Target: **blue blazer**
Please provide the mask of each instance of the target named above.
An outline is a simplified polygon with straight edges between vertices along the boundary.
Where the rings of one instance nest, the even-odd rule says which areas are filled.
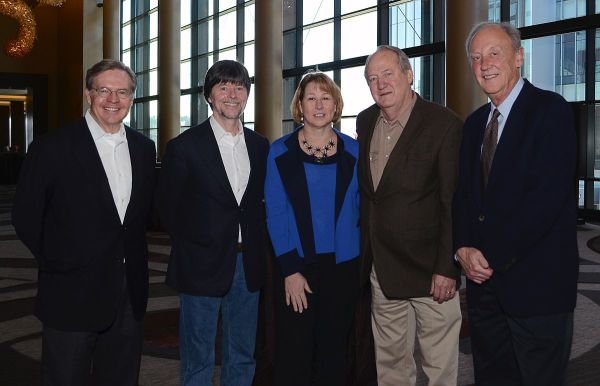
[[[296,131],[277,140],[271,146],[267,162],[267,173],[265,187],[265,195],[268,229],[277,259],[284,276],[303,271],[305,261],[313,261],[316,256],[308,189],[303,161],[303,154],[298,148],[298,129]],[[359,257],[359,197],[357,175],[358,142],[350,137],[335,130],[338,138],[337,149],[338,160],[336,174],[335,221],[335,255],[337,264]]]
[[[462,247],[475,247],[481,251],[494,270],[491,280],[503,308],[510,314],[517,316],[532,316],[572,311],[575,305],[578,268],[578,257],[576,233],[576,135],[572,110],[560,95],[536,88],[526,80],[524,86],[513,105],[497,147],[486,190],[482,189],[480,153],[484,132],[491,105],[486,104],[470,115],[465,123],[461,149],[459,185],[454,199],[454,235],[455,249]],[[467,280],[467,296],[470,307],[478,307],[481,285]]]
[[[161,169],[157,195],[159,212],[162,224],[171,237],[172,246],[166,280],[167,284],[179,292],[197,296],[224,296],[230,288],[235,270],[237,252],[236,247],[240,226],[242,235],[245,278],[248,290],[254,292],[262,287],[265,273],[266,239],[263,198],[266,158],[269,146],[267,139],[252,130],[244,128],[244,135],[251,168],[248,184],[239,205],[230,184],[210,122],[206,121],[185,131],[168,143]]]

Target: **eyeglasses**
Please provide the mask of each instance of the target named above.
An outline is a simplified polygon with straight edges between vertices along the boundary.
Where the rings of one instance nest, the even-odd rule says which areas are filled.
[[[119,99],[125,100],[130,98],[132,94],[131,90],[127,89],[122,89],[112,90],[106,87],[101,87],[103,88],[93,89],[100,97],[105,98],[109,98],[113,92],[117,95]]]

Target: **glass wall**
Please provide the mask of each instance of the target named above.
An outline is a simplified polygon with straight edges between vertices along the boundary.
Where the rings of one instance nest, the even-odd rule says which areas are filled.
[[[342,88],[345,105],[342,121],[337,127],[351,135],[355,134],[355,117],[360,111],[373,103],[363,73],[364,60],[380,44],[391,44],[405,49],[411,58],[415,77],[414,88],[427,99],[441,100],[443,92],[434,93],[432,75],[434,62],[444,59],[426,48],[434,42],[432,30],[435,21],[443,32],[443,20],[433,21],[433,5],[445,7],[445,0],[418,0],[382,1],[372,0],[283,0],[283,63],[284,73],[282,109],[284,133],[291,131],[296,125],[291,118],[289,105],[298,82],[307,71],[317,69],[327,72]],[[205,1],[181,0],[181,131],[201,122],[212,113],[203,96],[203,78],[208,68],[219,59],[232,59],[242,61],[254,77],[254,1],[232,0],[213,0]],[[158,0],[122,0],[122,58],[138,75],[139,85],[129,122],[156,141],[158,103],[158,13],[160,9]],[[252,91],[242,120],[246,126],[254,127],[254,96]],[[420,52],[419,57],[411,54],[411,50]]]
[[[570,19],[586,15],[586,0],[510,0],[510,22],[518,27],[522,27],[563,20]]]
[[[548,36],[532,39],[524,39],[522,43],[525,55],[522,75],[538,87],[554,91],[560,94],[568,101],[585,101],[585,78],[586,38],[585,30],[570,33]]]
[[[136,72],[138,84],[132,109],[125,122],[143,133],[156,142],[158,123],[158,0],[122,0],[122,23],[121,45],[122,49],[121,60]]]
[[[379,1],[379,8],[376,0],[338,0],[334,1],[308,0],[285,1],[288,6],[284,10],[284,56],[284,97],[282,108],[284,112],[284,133],[290,132],[297,124],[292,121],[289,109],[289,103],[296,87],[303,74],[316,69],[329,73],[341,88],[345,105],[341,122],[337,127],[351,136],[355,135],[355,121],[357,113],[374,103],[364,77],[364,60],[381,44],[390,44],[404,49],[409,56],[414,56],[413,52],[420,52],[420,56],[411,58],[415,78],[414,87],[423,97],[441,102],[443,92],[433,95],[432,73],[434,62],[434,51],[431,45],[435,41],[432,26],[437,24],[442,31],[444,20],[433,20],[433,3],[440,7],[445,6],[445,1],[414,0],[406,1]]]

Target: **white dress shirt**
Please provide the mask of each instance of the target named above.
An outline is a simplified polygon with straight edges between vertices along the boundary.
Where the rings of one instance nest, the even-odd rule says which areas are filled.
[[[220,151],[222,161],[232,190],[239,205],[247,187],[250,173],[250,162],[245,140],[243,128],[241,122],[239,124],[239,131],[235,136],[228,132],[211,116],[210,123]],[[240,227],[238,239],[241,243],[241,229]]]
[[[122,123],[120,129],[117,133],[111,134],[104,131],[94,119],[88,110],[85,116],[86,121],[95,144],[107,177],[114,202],[118,212],[122,224],[123,223],[127,207],[131,198],[132,178],[131,161],[125,129]]]

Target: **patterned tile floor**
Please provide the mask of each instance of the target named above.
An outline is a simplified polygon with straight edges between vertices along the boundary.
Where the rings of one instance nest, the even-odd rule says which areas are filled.
[[[10,221],[10,209],[14,186],[0,186],[0,385],[15,386],[36,385],[40,383],[39,363],[41,342],[40,323],[31,313],[36,292],[37,271],[35,262],[29,252],[16,237]],[[150,298],[145,322],[144,347],[139,385],[177,385],[179,381],[179,366],[177,344],[178,299],[175,293],[163,284],[170,249],[168,240],[163,234],[149,232],[148,237],[151,252],[150,265]],[[575,327],[574,340],[568,374],[568,386],[600,385],[600,379],[600,302],[600,255],[587,247],[587,241],[600,234],[600,225],[586,224],[578,226],[578,234],[580,253],[580,270],[578,303],[575,315]],[[459,385],[473,385],[473,377],[468,337],[460,340]],[[418,385],[425,385],[424,380],[420,374]],[[218,379],[218,367],[215,373],[215,383]]]

